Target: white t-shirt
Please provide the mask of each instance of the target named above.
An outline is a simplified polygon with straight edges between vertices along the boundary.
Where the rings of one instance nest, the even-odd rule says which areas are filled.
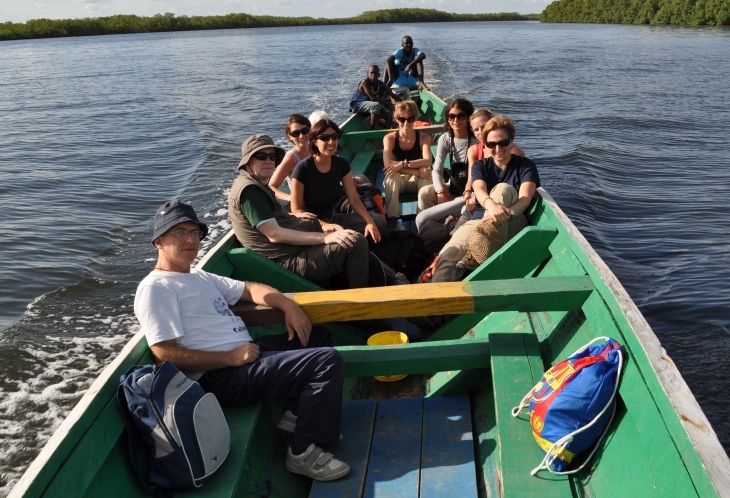
[[[213,351],[230,351],[252,340],[242,319],[234,315],[228,306],[238,302],[246,285],[243,282],[215,275],[201,270],[191,269],[190,273],[173,272],[154,270],[139,284],[135,297],[134,310],[150,346],[162,341],[175,339],[177,346],[192,350]]]

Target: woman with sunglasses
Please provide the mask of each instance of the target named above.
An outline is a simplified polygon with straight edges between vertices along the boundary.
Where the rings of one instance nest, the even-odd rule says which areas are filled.
[[[418,230],[428,221],[440,221],[450,216],[459,217],[464,205],[464,199],[461,191],[457,192],[453,181],[446,185],[444,179],[444,165],[447,155],[452,163],[462,163],[466,170],[467,152],[470,146],[478,142],[471,128],[468,117],[475,111],[472,103],[466,99],[456,98],[447,105],[446,114],[447,118],[446,131],[438,140],[437,152],[432,173],[433,185],[421,188],[418,195],[418,204],[421,211],[415,220]]]
[[[468,213],[473,213],[476,207],[476,200],[473,194],[471,171],[472,165],[477,161],[491,156],[491,150],[486,148],[481,138],[483,129],[487,122],[493,117],[493,113],[488,108],[478,108],[469,118],[471,128],[479,142],[469,147],[467,155],[469,168],[467,185],[463,195]],[[524,157],[526,153],[514,143],[512,145],[512,153]]]
[[[277,167],[269,181],[268,185],[272,188],[277,199],[288,203],[290,200],[291,184],[291,175],[296,165],[311,154],[309,146],[309,134],[311,127],[311,123],[305,116],[298,114],[293,114],[288,117],[285,127],[285,134],[294,147],[288,151],[281,162]],[[282,191],[282,184],[286,185]]]
[[[432,162],[430,134],[415,131],[414,125],[419,116],[418,106],[414,102],[409,100],[396,103],[395,116],[398,126],[398,131],[385,135],[383,142],[383,159],[385,176],[384,187],[386,195],[385,202],[386,217],[390,219],[398,219],[401,215],[399,196],[401,192],[416,193],[422,188],[432,183],[430,166]]]
[[[482,131],[482,141],[490,152],[490,156],[475,162],[472,168],[472,184],[476,201],[476,207],[470,221],[458,228],[450,240],[439,253],[439,259],[435,268],[432,282],[445,282],[461,280],[465,271],[458,263],[465,256],[471,233],[479,223],[488,222],[493,224],[507,242],[529,223],[523,213],[530,205],[540,182],[537,166],[530,159],[513,154],[513,143],[516,131],[513,123],[508,117],[500,116],[489,120]]]
[[[346,228],[354,230],[366,236],[370,235],[375,242],[380,242],[381,231],[385,231],[386,225],[385,218],[381,215],[368,212],[360,199],[353,181],[350,165],[346,159],[336,154],[341,131],[334,121],[327,119],[318,121],[312,128],[310,134],[310,147],[313,154],[302,161],[295,167],[292,177],[291,209],[293,213],[313,212],[321,222],[324,232]],[[334,207],[345,195],[356,213],[337,213]]]

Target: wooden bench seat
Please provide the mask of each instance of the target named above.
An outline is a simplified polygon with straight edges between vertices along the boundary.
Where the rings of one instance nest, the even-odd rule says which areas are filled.
[[[533,437],[528,415],[522,414],[515,419],[511,414],[512,408],[518,405],[521,399],[539,380],[545,369],[541,359],[537,339],[534,334],[489,334],[491,357],[493,390],[496,418],[496,446],[498,466],[501,470],[501,496],[508,497],[540,498],[551,497],[573,497],[569,480],[567,476],[556,476],[547,472],[542,472],[537,476],[532,476],[529,472],[539,464],[544,454],[537,445]]]
[[[310,498],[340,497],[417,498],[455,497],[464,498],[477,496],[473,443],[469,400],[467,396],[414,398],[348,401],[343,404],[343,438],[336,455],[351,466],[351,473],[343,479],[330,482],[313,482]]]
[[[364,150],[359,152],[355,155],[350,163],[351,170],[353,175],[367,174],[368,167],[377,152],[381,152],[374,149],[370,150]]]

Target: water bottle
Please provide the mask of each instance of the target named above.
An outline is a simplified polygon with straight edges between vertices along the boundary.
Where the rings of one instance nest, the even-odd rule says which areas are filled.
[[[397,222],[397,226],[396,230],[401,231],[406,231],[406,229],[404,225],[403,224],[402,219],[398,219]]]

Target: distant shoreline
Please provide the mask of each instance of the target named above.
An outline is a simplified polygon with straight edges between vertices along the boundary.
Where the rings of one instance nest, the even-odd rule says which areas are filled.
[[[118,15],[105,17],[73,19],[35,19],[22,23],[0,23],[0,40],[10,40],[67,37],[142,33],[249,28],[328,25],[400,23],[488,21],[539,20],[540,14],[497,13],[491,14],[460,14],[443,12],[434,9],[405,8],[368,11],[354,17],[333,19],[304,17],[257,16],[243,13],[218,16],[176,16],[172,13],[158,14],[151,17],[143,17],[135,15]]]

